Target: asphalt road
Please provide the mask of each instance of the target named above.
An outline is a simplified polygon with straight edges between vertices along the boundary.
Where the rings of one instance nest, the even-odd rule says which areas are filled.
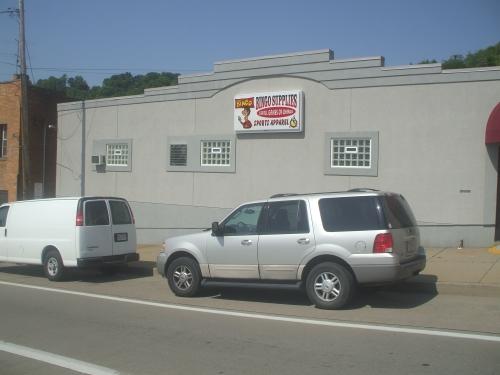
[[[350,308],[342,311],[326,311],[314,309],[300,291],[208,289],[198,298],[184,299],[173,296],[166,287],[165,282],[146,265],[112,277],[104,277],[96,273],[76,273],[63,283],[51,283],[44,279],[37,267],[0,265],[0,366],[2,374],[71,374],[75,373],[108,374],[114,373],[131,374],[367,374],[375,373],[396,374],[496,374],[500,372],[500,298],[494,296],[418,294],[392,290],[364,291]]]

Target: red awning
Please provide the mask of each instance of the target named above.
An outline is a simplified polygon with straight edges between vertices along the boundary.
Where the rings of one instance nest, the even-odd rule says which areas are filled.
[[[485,136],[485,144],[493,144],[500,143],[500,103],[498,103],[493,110],[490,115],[487,124]]]

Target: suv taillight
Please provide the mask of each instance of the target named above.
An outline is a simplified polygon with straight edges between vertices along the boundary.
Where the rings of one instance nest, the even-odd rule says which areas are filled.
[[[393,244],[393,239],[392,234],[388,233],[381,233],[376,236],[374,243],[373,249],[373,253],[390,253],[392,252]]]

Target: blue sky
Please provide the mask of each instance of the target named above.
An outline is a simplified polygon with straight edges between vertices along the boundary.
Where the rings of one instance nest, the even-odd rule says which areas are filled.
[[[349,58],[373,56],[385,56],[387,66],[415,63],[427,58],[440,61],[454,54],[464,54],[500,42],[500,0],[422,0],[418,1],[394,0],[300,0],[276,1],[174,0],[25,0],[27,41],[32,80],[65,74],[69,76],[81,75],[92,85],[100,84],[107,76],[127,71],[137,74],[153,71],[169,71],[187,74],[212,71],[214,62],[219,61],[329,48],[333,50],[336,58]],[[17,19],[0,13],[0,81],[6,81],[16,72],[18,27]],[[0,11],[18,7],[18,0],[0,0]]]

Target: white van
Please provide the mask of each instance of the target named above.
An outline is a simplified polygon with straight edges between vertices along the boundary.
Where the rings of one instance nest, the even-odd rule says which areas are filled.
[[[125,199],[113,197],[74,197],[33,200],[8,203],[0,206],[0,261],[29,264],[42,264],[46,275],[52,281],[60,280],[66,267],[78,267],[112,265],[138,260],[135,223],[130,206]]]

